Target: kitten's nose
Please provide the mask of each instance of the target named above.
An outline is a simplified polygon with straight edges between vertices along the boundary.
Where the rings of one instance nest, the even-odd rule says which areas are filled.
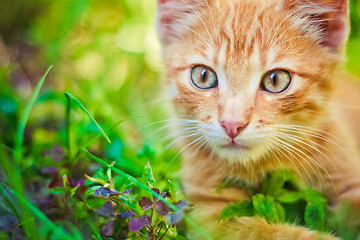
[[[223,128],[228,136],[232,138],[233,139],[237,137],[240,133],[242,131],[247,127],[248,123],[231,121],[221,121],[220,123]]]

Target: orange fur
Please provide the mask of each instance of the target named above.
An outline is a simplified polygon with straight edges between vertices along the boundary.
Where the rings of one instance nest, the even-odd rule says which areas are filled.
[[[225,177],[235,177],[257,186],[267,172],[284,167],[292,169],[306,182],[325,193],[331,203],[336,204],[344,198],[350,198],[360,209],[360,163],[359,158],[360,134],[360,87],[349,80],[347,73],[341,73],[338,66],[342,59],[349,28],[347,1],[341,0],[161,0],[159,4],[158,30],[163,46],[163,54],[168,84],[172,88],[171,95],[176,116],[180,119],[195,120],[191,126],[197,130],[191,134],[186,132],[186,123],[182,125],[184,136],[181,142],[183,149],[183,180],[185,192],[196,207],[195,212],[199,222],[217,239],[336,239],[331,236],[288,225],[270,225],[258,218],[240,218],[229,223],[216,224],[221,209],[231,202],[252,198],[247,189],[227,188],[219,194],[215,190]],[[263,75],[271,69],[283,69],[292,73],[292,83],[287,91],[274,95],[259,88]],[[191,68],[199,64],[206,65],[217,73],[219,84],[216,88],[204,90],[195,87],[189,78]],[[244,148],[230,149],[222,146],[233,141],[226,134],[220,123],[223,119],[249,123],[235,139]]]

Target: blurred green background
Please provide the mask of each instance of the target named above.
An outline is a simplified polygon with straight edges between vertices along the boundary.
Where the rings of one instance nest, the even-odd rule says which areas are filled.
[[[160,57],[160,48],[155,29],[156,5],[155,0],[65,0],[58,1],[38,0],[0,0],[0,131],[1,155],[0,178],[3,190],[21,187],[23,182],[13,182],[8,176],[14,171],[19,173],[27,190],[23,195],[36,204],[41,205],[41,198],[46,196],[50,192],[42,189],[53,179],[40,171],[46,166],[54,165],[61,169],[61,173],[76,179],[82,178],[85,172],[92,177],[100,167],[83,157],[77,156],[65,163],[56,163],[43,153],[52,150],[56,144],[65,148],[66,142],[66,122],[65,115],[67,103],[64,93],[68,91],[78,98],[101,125],[106,130],[119,121],[125,121],[108,132],[113,143],[109,144],[102,138],[91,145],[90,150],[100,156],[116,162],[123,169],[132,175],[141,177],[141,173],[148,160],[151,164],[159,187],[168,188],[167,179],[177,180],[178,160],[172,161],[177,153],[171,150],[163,151],[169,142],[163,141],[166,136],[166,131],[156,131],[165,124],[148,125],[169,117],[164,106],[168,101],[162,91],[161,74],[163,67]],[[54,65],[47,78],[35,106],[32,110],[24,135],[24,155],[20,164],[12,167],[12,151],[19,119],[34,90],[37,83],[50,65]],[[98,129],[74,103],[71,109],[71,143],[74,150],[83,146],[99,133]],[[348,46],[346,67],[354,74],[360,75],[360,3],[354,0],[350,2],[352,30]],[[0,230],[7,234],[13,231],[19,223],[15,220],[9,223],[0,217]],[[49,208],[45,208],[46,215],[55,220],[60,219],[76,222],[68,216],[46,212]],[[7,218],[12,215],[5,203],[0,202],[0,215]],[[0,235],[0,239],[6,239],[5,235]]]
[[[159,57],[159,44],[156,36],[154,24],[156,6],[154,1],[133,0],[123,1],[103,1],[81,0],[49,1],[42,0],[30,1],[7,1],[1,0],[0,29],[1,34],[0,47],[0,74],[1,84],[7,86],[7,91],[2,87],[2,94],[6,95],[13,94],[17,95],[17,104],[22,105],[23,101],[29,98],[34,86],[50,65],[55,66],[49,75],[42,93],[41,99],[44,104],[38,104],[32,116],[29,124],[37,124],[42,127],[46,126],[46,121],[55,120],[62,120],[64,112],[61,105],[64,91],[69,91],[86,103],[89,109],[104,126],[136,116],[143,117],[123,124],[123,129],[131,145],[133,140],[139,144],[139,128],[154,120],[163,118],[162,112],[154,106],[161,97],[157,91],[159,87],[159,72],[162,67]],[[41,135],[46,132],[41,131],[31,135],[38,140],[44,140]],[[48,128],[47,137],[52,137],[52,130]],[[48,99],[55,101],[50,103]]]
[[[81,219],[90,219],[91,215],[70,214],[68,210],[81,209],[86,212],[84,204],[74,201],[68,206],[63,202],[71,199],[46,201],[51,191],[47,188],[60,176],[64,175],[76,180],[84,178],[84,173],[110,181],[99,165],[77,152],[97,135],[99,131],[96,126],[74,102],[71,107],[71,143],[73,151],[71,158],[62,156],[67,155],[66,116],[67,100],[64,94],[67,90],[77,97],[106,131],[120,121],[124,121],[107,132],[113,143],[109,144],[102,137],[89,147],[92,153],[115,162],[116,166],[141,180],[145,165],[150,162],[157,180],[156,187],[164,190],[170,188],[168,180],[177,178],[178,163],[175,159],[176,151],[164,150],[169,142],[164,142],[166,130],[156,131],[165,124],[149,124],[165,119],[167,110],[162,105],[166,100],[161,92],[160,74],[162,67],[155,27],[156,1],[138,0],[66,0],[58,1],[36,0],[0,0],[0,168],[1,196],[5,199],[9,195],[17,208],[21,206],[6,191],[13,189],[20,191],[24,185],[26,192],[20,193],[32,202],[54,221],[62,220],[74,223],[82,233],[84,227],[91,236],[90,227],[75,223]],[[31,114],[24,133],[23,157],[18,165],[13,164],[13,152],[16,132],[21,116],[33,93],[36,85],[50,65],[54,65],[47,78]],[[0,200],[0,240],[3,236],[1,232],[11,237],[20,224],[9,202]],[[50,176],[43,170],[50,166],[55,166],[58,170],[57,177]],[[99,229],[105,219],[94,216],[95,229]],[[19,226],[15,239],[23,239],[25,234]],[[117,189],[133,187],[134,195],[139,191],[133,186],[124,186],[118,182]],[[54,154],[59,154],[62,161],[55,161]]]

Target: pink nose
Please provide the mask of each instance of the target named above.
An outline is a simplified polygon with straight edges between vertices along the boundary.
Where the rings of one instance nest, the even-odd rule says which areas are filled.
[[[220,123],[223,128],[228,136],[232,138],[233,139],[237,137],[240,133],[242,131],[247,127],[248,123],[239,122],[231,121],[221,121]]]

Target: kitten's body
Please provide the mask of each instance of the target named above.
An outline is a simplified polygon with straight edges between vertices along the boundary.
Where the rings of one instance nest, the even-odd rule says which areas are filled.
[[[359,83],[358,85],[359,80],[354,78],[354,77],[344,73],[341,73],[338,75],[340,79],[346,80],[340,84],[338,89],[334,92],[333,103],[332,105],[340,112],[340,115],[343,120],[343,125],[349,129],[353,135],[355,142],[356,140],[357,149],[360,149],[360,123],[359,125],[360,119],[360,88]]]
[[[338,72],[337,66],[341,59],[348,31],[347,1],[315,0],[311,1],[301,0],[266,1],[244,0],[159,0],[159,33],[164,46],[163,55],[177,118],[188,120],[181,121],[183,129],[194,130],[183,137],[183,179],[185,191],[196,207],[195,215],[210,233],[217,239],[333,239],[316,232],[288,225],[270,225],[260,218],[240,218],[234,221],[216,224],[222,208],[230,203],[251,198],[251,193],[245,188],[225,188],[220,194],[215,191],[224,178],[235,177],[250,185],[258,185],[267,172],[284,167],[291,168],[306,182],[324,192],[333,205],[346,197],[350,198],[356,206],[360,208],[360,167],[359,104],[360,88],[355,83],[348,81],[349,76]],[[261,88],[265,73],[274,69],[284,69],[292,74],[291,86],[277,94],[270,93]],[[198,65],[214,69],[218,81],[210,88],[200,89],[194,85],[192,70]],[[235,125],[236,134],[228,129]]]

